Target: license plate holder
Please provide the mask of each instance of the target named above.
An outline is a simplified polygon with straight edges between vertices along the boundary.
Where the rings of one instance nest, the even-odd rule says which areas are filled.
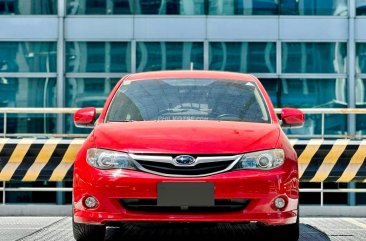
[[[162,182],[157,185],[157,206],[174,207],[178,206],[181,207],[207,207],[214,206],[214,184],[209,182]]]

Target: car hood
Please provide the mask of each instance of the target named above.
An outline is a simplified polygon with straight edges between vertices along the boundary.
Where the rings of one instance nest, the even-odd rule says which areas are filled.
[[[130,122],[122,122],[104,123],[97,125],[94,131],[94,135],[95,146],[98,148],[110,149],[133,153],[154,153],[177,154],[235,154],[254,151],[258,150],[275,148],[279,136],[280,130],[279,126],[275,124],[250,123],[246,122],[214,121],[203,121],[152,121]]]

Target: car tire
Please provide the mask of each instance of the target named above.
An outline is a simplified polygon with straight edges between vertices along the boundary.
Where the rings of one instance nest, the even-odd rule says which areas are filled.
[[[299,213],[297,216],[296,223],[284,225],[273,225],[275,226],[268,225],[264,225],[262,224],[258,225],[261,234],[265,236],[267,240],[276,241],[280,241],[284,240],[289,241],[297,241],[299,240],[300,232]]]
[[[77,223],[73,221],[73,234],[76,241],[103,241],[105,236],[106,231],[106,227],[103,225],[91,225],[87,224]]]

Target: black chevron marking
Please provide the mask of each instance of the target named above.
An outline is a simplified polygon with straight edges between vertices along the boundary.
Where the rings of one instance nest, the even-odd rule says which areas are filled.
[[[334,182],[338,180],[340,176],[342,176],[343,173],[347,167],[350,162],[351,159],[358,149],[359,147],[359,143],[357,144],[351,144],[349,143],[346,148],[341,155],[332,169],[330,173],[326,179],[325,182]]]

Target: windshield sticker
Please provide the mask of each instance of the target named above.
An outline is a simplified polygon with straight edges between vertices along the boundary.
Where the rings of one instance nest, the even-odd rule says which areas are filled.
[[[203,116],[173,116],[169,115],[171,116],[160,116],[156,119],[161,120],[207,120],[210,118]]]

